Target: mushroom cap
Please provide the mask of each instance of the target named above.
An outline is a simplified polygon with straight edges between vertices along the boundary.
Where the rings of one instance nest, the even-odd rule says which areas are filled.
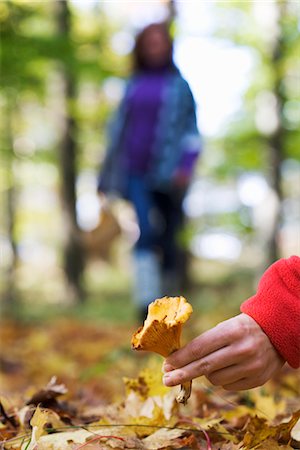
[[[175,351],[180,348],[180,340],[182,324],[186,322],[193,311],[191,306],[183,296],[178,297],[165,297],[157,299],[148,306],[148,314],[143,326],[136,331],[132,337],[131,343],[133,349],[151,351],[166,357]]]

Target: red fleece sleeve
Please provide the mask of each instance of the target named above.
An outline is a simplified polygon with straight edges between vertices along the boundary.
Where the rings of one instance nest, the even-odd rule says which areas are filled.
[[[267,335],[274,346],[286,361],[294,368],[300,367],[300,257],[293,256],[287,259],[281,259],[270,266],[261,278],[256,295],[245,301],[241,306],[241,311],[252,317],[260,326]]]

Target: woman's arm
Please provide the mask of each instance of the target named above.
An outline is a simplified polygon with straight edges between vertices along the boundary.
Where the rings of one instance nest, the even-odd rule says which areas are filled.
[[[287,259],[281,259],[270,266],[261,278],[256,295],[244,302],[241,306],[241,311],[252,317],[260,326],[268,336],[273,345],[288,363],[292,367],[296,368],[300,366],[300,257],[293,256]]]

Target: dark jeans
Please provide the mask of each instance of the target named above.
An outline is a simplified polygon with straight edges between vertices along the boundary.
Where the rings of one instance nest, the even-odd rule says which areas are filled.
[[[143,177],[135,176],[130,176],[128,186],[128,199],[134,206],[137,216],[140,232],[140,236],[136,244],[136,250],[143,250],[156,251],[160,257],[162,270],[173,272],[177,270],[179,259],[179,250],[177,240],[177,234],[183,225],[184,217],[182,206],[183,198],[183,193],[175,190],[169,193],[154,191],[149,189]]]

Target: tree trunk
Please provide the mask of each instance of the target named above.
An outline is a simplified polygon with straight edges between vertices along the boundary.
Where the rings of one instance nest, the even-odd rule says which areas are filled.
[[[16,189],[14,180],[12,163],[13,161],[13,152],[12,117],[13,105],[16,100],[9,95],[6,96],[6,118],[5,116],[6,123],[5,129],[6,134],[5,139],[7,150],[7,156],[5,168],[7,174],[6,181],[7,179],[6,202],[6,221],[7,233],[11,250],[11,255],[9,263],[6,269],[6,274],[5,278],[6,282],[4,294],[4,309],[8,312],[12,312],[15,310],[18,303],[15,281],[15,271],[17,264],[17,245],[15,235],[15,211]]]
[[[60,147],[61,191],[62,200],[64,215],[64,223],[66,234],[64,253],[64,268],[68,285],[70,289],[69,295],[77,302],[84,300],[82,281],[84,266],[84,257],[76,215],[76,144],[75,139],[77,126],[75,120],[71,115],[68,106],[75,99],[75,82],[74,75],[64,62],[62,65],[62,79],[64,91],[65,111],[63,130],[63,134]],[[69,40],[70,30],[70,14],[67,1],[62,0],[56,2],[57,8],[57,16],[59,32],[65,40]]]

